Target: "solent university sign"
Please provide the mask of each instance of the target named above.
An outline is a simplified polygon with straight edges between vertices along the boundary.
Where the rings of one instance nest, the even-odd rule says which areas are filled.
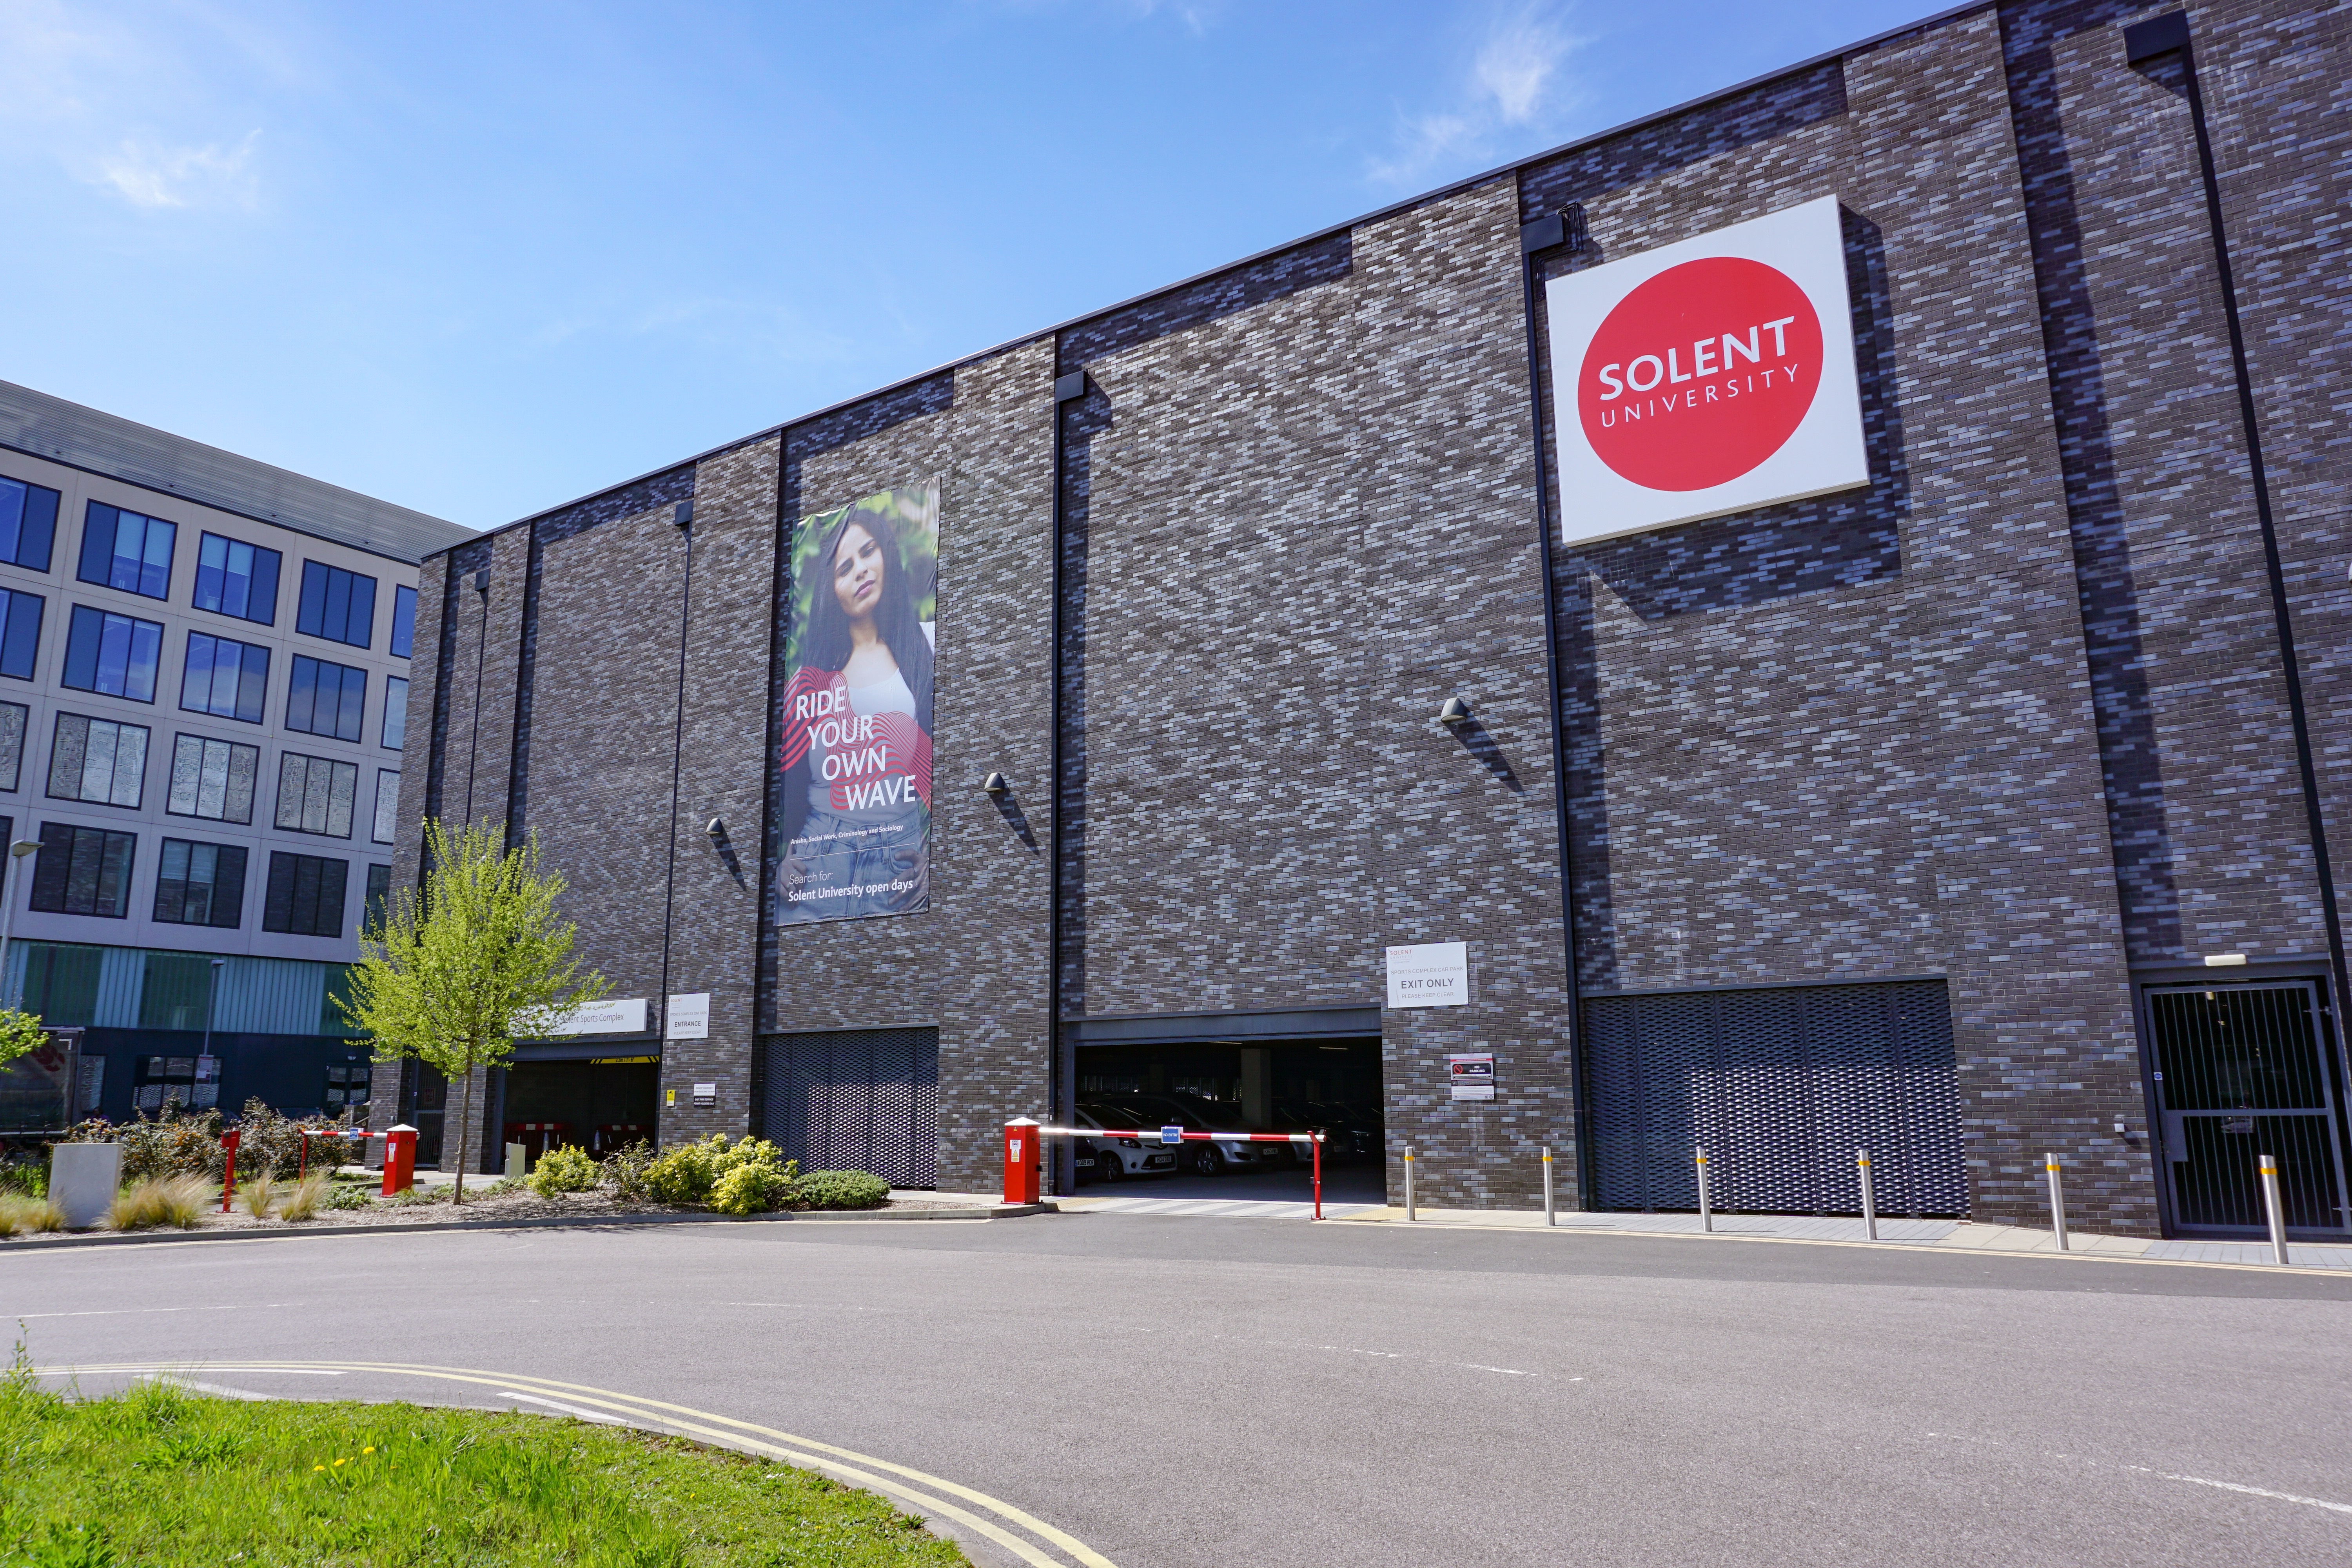
[[[1618,261],[1555,278],[1547,283],[1554,384],[1563,394],[1556,424],[1564,542],[1570,544],[1861,487],[1868,484],[1838,199],[1826,197]]]

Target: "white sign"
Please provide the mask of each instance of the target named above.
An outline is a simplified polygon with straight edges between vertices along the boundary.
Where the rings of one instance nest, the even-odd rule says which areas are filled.
[[[1563,539],[1570,543],[1759,508],[1868,484],[1863,432],[1839,201],[1829,196],[1547,282]]]
[[[1454,942],[1387,947],[1387,1004],[1391,1009],[1466,1005],[1469,1000],[1466,942]]]
[[[1453,1100],[1491,1100],[1495,1099],[1495,1058],[1492,1053],[1465,1053],[1446,1056]]]
[[[645,1033],[646,1029],[647,1002],[645,998],[610,999],[576,1008],[567,1015],[557,1017],[547,1032],[551,1035]]]
[[[665,1038],[671,1040],[702,1039],[709,1037],[709,994],[673,994],[667,998]]]

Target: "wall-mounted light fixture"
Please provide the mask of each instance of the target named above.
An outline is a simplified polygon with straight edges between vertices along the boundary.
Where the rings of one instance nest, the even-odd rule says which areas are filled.
[[[1471,715],[1466,704],[1458,697],[1450,697],[1445,700],[1437,716],[1437,721],[1450,729],[1470,722]]]
[[[489,584],[489,572],[486,569],[480,569],[472,574],[471,582],[473,587],[478,594],[486,595]]]
[[[689,525],[693,518],[693,502],[690,498],[677,502],[674,507],[673,519],[674,525],[682,528]]]
[[[984,792],[993,797],[1001,797],[1009,793],[1009,784],[1001,772],[991,771],[986,776],[982,786]]]
[[[714,845],[724,843],[727,838],[727,832],[723,818],[715,816],[708,822],[705,829],[706,835],[713,841]]]

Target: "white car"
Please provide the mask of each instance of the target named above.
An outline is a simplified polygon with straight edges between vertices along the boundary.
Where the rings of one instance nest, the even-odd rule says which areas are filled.
[[[1105,1182],[1174,1174],[1178,1166],[1178,1150],[1130,1137],[1097,1136],[1078,1140],[1079,1143],[1093,1150],[1093,1173],[1097,1180]],[[1098,1130],[1128,1124],[1115,1112],[1101,1107],[1079,1107],[1073,1119],[1075,1128]]]

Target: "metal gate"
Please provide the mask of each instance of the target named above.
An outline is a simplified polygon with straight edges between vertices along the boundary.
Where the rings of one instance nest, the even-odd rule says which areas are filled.
[[[1603,1209],[1668,1210],[1697,1207],[1695,1148],[1708,1151],[1712,1202],[1720,1209],[1762,1213],[1845,1214],[1861,1212],[1856,1150],[1870,1150],[1877,1206],[1884,1213],[1958,1216],[1968,1210],[1953,1039],[1945,984],[1937,981],[1640,994],[1589,998],[1584,1010],[1592,1170],[1597,1204]]]
[[[929,1188],[936,1185],[938,1050],[935,1029],[899,1029],[816,1033],[768,1037],[764,1129],[803,1170],[859,1170],[880,1176],[896,1188]]]
[[[2164,1161],[2176,1224],[2188,1228],[2259,1231],[2266,1223],[2256,1163],[2260,1153],[2277,1155],[2286,1225],[2294,1229],[2342,1233],[2352,1219],[2347,1205],[2339,1088],[2326,1042],[2317,988],[2312,982],[2288,982],[2224,986],[2149,987],[2147,999]]]

